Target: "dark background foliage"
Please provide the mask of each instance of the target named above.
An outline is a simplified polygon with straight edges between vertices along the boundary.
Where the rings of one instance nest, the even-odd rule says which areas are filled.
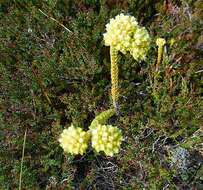
[[[202,90],[202,54],[203,46],[202,27],[203,9],[201,0],[179,1],[129,0],[47,0],[42,1],[30,0],[0,0],[0,7],[0,121],[0,189],[18,189],[23,140],[25,129],[27,134],[22,180],[22,189],[129,189],[203,189],[202,182],[203,169],[202,164],[203,151],[202,146],[202,121],[203,111]],[[121,128],[125,137],[120,154],[113,158],[96,155],[90,149],[84,157],[73,157],[64,154],[58,143],[58,137],[63,129],[73,123],[87,129],[95,115],[111,107],[110,94],[110,71],[109,48],[104,46],[102,35],[105,31],[105,25],[109,19],[122,12],[131,14],[137,18],[139,23],[147,28],[152,38],[152,44],[146,62],[136,63],[130,55],[119,55],[120,105],[122,114],[113,118],[108,122]],[[164,53],[164,59],[158,73],[154,71],[157,55],[155,40],[159,37],[164,37],[167,41]]]

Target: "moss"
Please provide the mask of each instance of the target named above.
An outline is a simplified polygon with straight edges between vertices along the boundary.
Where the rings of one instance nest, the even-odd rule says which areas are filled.
[[[22,184],[23,189],[74,188],[77,176],[80,182],[76,185],[84,187],[105,188],[110,184],[117,189],[160,189],[168,187],[170,189],[200,189],[202,181],[199,161],[189,172],[187,180],[171,168],[167,149],[177,145],[187,148],[191,159],[195,158],[196,152],[201,155],[200,146],[201,138],[195,135],[202,124],[202,100],[201,96],[202,62],[201,37],[201,8],[194,0],[187,3],[175,1],[169,6],[162,1],[110,1],[85,1],[81,0],[71,1],[11,1],[1,1],[0,10],[1,36],[0,41],[0,55],[1,59],[0,70],[1,81],[0,88],[1,97],[0,102],[0,126],[1,130],[0,159],[0,189],[18,189],[18,185],[24,130],[28,129],[24,160]],[[125,137],[118,157],[110,158],[94,155],[91,149],[85,157],[64,156],[57,140],[58,136],[65,126],[73,123],[78,126],[82,126],[86,131],[97,113],[110,108],[110,68],[109,49],[104,44],[102,35],[105,31],[105,26],[108,20],[121,12],[128,13],[137,18],[139,24],[145,26],[153,37],[148,56],[142,63],[138,63],[131,57],[127,55],[118,56],[119,62],[119,76],[121,96],[119,102],[121,115],[110,119],[107,124],[117,126],[122,129]],[[167,40],[159,70],[155,72],[157,53],[155,40],[161,36]],[[52,17],[72,31],[72,34],[50,18]],[[47,17],[39,11],[39,8],[49,16]],[[81,163],[90,167],[80,167]],[[156,74],[157,81],[153,82]]]

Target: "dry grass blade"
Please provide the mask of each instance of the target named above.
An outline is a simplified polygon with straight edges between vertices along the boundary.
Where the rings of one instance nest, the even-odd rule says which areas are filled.
[[[42,14],[54,21],[62,27],[67,31],[71,33],[73,32],[70,30],[62,24],[57,20],[54,18],[50,16],[49,16],[40,9],[38,9]]]
[[[27,129],[25,131],[23,143],[22,155],[21,162],[20,174],[19,183],[19,190],[21,190],[22,183],[22,179],[23,165],[24,158],[25,146],[26,141]]]

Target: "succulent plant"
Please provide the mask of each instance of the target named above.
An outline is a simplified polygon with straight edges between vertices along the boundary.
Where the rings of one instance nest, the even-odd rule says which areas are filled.
[[[161,62],[163,51],[163,47],[166,43],[166,40],[163,38],[159,38],[156,40],[156,44],[158,47],[158,55],[156,69],[157,71],[159,67]]]
[[[141,60],[145,59],[147,52],[149,48],[150,39],[149,35],[147,31],[144,27],[140,27],[137,22],[135,18],[132,16],[122,14],[115,16],[115,19],[110,19],[110,21],[106,26],[106,33],[104,33],[104,41],[106,46],[110,46],[111,66],[111,79],[112,87],[111,91],[113,104],[116,111],[117,111],[118,107],[117,103],[119,95],[118,84],[118,73],[117,56],[119,51],[125,54],[128,52],[132,55],[134,59],[138,61]]]
[[[63,131],[59,139],[60,144],[61,146],[64,150],[64,152],[69,153],[73,155],[79,155],[77,154],[83,155],[86,151],[87,150],[90,139],[91,138],[92,143],[92,147],[98,152],[102,151],[108,156],[112,156],[117,153],[119,152],[120,146],[122,139],[121,130],[116,127],[114,127],[110,125],[105,125],[105,124],[109,118],[115,114],[115,110],[114,109],[110,109],[101,113],[97,116],[96,116],[89,127],[89,131],[85,132],[80,127],[76,127],[72,125],[68,128],[63,130]]]

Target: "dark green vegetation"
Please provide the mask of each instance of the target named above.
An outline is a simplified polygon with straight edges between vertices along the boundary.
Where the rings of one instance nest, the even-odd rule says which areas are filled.
[[[166,189],[196,189],[203,189],[203,168],[202,164],[203,150],[201,146],[202,140],[202,130],[203,102],[201,95],[203,41],[202,32],[203,9],[201,0],[174,1],[134,0],[66,0],[29,1],[23,0],[0,0],[0,7],[0,114],[0,190],[18,189],[23,140],[23,136],[27,128],[27,134],[22,179],[22,189],[78,189],[122,189],[126,190],[145,189],[153,190]],[[151,48],[146,62],[136,63],[131,56],[119,55],[119,72],[121,95],[120,99],[121,115],[114,117],[108,122],[121,128],[125,137],[120,154],[116,157],[110,158],[94,155],[91,149],[84,157],[72,157],[63,154],[63,150],[59,147],[58,138],[64,127],[73,123],[87,129],[95,115],[111,107],[110,94],[110,71],[109,48],[103,46],[102,35],[105,30],[105,24],[113,17],[122,12],[129,13],[137,18],[140,24],[146,27],[153,38]],[[155,72],[157,53],[155,42],[156,37],[163,37],[167,40],[167,44],[164,55],[164,59],[159,70]],[[51,16],[72,31],[71,33],[50,18]],[[49,18],[42,14],[41,9]]]

